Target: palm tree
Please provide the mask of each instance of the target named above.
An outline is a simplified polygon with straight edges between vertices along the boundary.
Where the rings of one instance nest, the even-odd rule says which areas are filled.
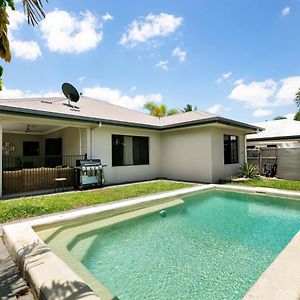
[[[300,87],[299,90],[296,94],[295,100],[297,107],[299,107],[300,109]]]
[[[7,63],[11,61],[11,55],[9,41],[7,33],[9,24],[9,18],[6,10],[8,6],[13,10],[15,10],[15,5],[13,0],[3,0],[0,6],[0,58],[4,59]],[[37,25],[39,21],[45,17],[45,13],[43,9],[43,4],[41,0],[22,0],[25,13],[27,17],[28,23],[33,25],[33,26]],[[49,0],[44,0],[47,1]]]
[[[300,110],[295,114],[294,119],[296,121],[300,121]]]
[[[287,119],[287,117],[279,115],[279,116],[274,117],[273,120],[278,120]]]
[[[148,110],[150,113],[150,115],[157,117],[161,117],[173,115],[179,113],[179,111],[178,110],[173,108],[168,110],[165,104],[161,104],[159,105],[155,103],[150,101],[151,102],[146,102],[144,105],[144,109]]]
[[[182,113],[192,111],[194,110],[198,110],[197,109],[196,105],[193,110],[193,106],[191,104],[187,104],[182,110],[181,108],[181,112],[184,112]]]
[[[7,63],[11,61],[11,54],[9,41],[8,36],[9,17],[6,10],[8,6],[13,10],[15,10],[15,5],[13,0],[2,0],[0,3],[0,58],[4,59]],[[45,13],[43,7],[42,0],[22,0],[23,4],[24,11],[27,16],[28,23],[34,26],[41,20],[45,17]],[[0,92],[2,89],[2,75],[0,77]],[[2,73],[3,73],[3,69],[0,65]],[[47,2],[49,0],[44,0]]]

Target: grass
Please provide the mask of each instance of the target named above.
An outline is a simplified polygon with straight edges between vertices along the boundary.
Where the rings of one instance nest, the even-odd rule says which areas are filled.
[[[48,196],[40,196],[36,197],[15,199],[3,201],[0,201],[0,223],[2,223],[13,220],[36,216],[39,216],[47,214],[60,212],[76,208],[82,207],[104,203],[146,195],[154,193],[173,190],[183,188],[190,187],[191,184],[161,180],[152,182],[135,184],[94,190],[82,192],[76,192],[64,194],[56,194]]]
[[[246,181],[240,182],[232,182],[228,184],[235,185],[249,186],[256,187],[263,187],[279,189],[300,191],[300,181],[284,180],[273,179],[267,178],[257,178]]]

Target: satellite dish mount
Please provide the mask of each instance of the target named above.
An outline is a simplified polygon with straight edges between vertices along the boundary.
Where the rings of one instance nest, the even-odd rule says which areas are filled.
[[[76,103],[79,101],[80,97],[79,93],[78,92],[74,86],[69,83],[63,83],[62,86],[62,90],[64,94],[68,100],[68,104],[64,104],[72,108],[79,108],[71,104],[71,102]]]

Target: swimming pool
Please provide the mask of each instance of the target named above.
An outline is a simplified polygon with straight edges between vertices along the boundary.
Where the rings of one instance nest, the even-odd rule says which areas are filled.
[[[78,261],[102,284],[121,299],[222,299],[226,298],[241,299],[292,238],[300,230],[300,201],[290,200],[260,195],[214,190],[183,197],[182,201],[178,201],[166,208],[166,217],[162,217],[158,210],[137,216],[135,213],[128,217],[110,222],[92,222],[83,230],[80,224],[72,226],[69,232],[73,234],[72,239],[69,235],[67,249],[72,258]],[[62,240],[66,238],[66,233],[62,227],[54,239],[46,241],[50,248],[60,256],[62,252]],[[167,204],[160,206],[165,208]]]

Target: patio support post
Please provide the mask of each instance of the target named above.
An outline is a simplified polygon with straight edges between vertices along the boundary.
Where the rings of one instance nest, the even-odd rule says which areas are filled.
[[[3,140],[3,136],[2,123],[0,123],[0,144],[1,148],[0,155],[0,198],[2,195],[2,177],[3,173],[2,164],[2,150]]]
[[[92,132],[91,128],[87,128],[86,131],[87,129],[87,152],[88,158],[92,158],[92,139],[91,134],[92,136]]]

